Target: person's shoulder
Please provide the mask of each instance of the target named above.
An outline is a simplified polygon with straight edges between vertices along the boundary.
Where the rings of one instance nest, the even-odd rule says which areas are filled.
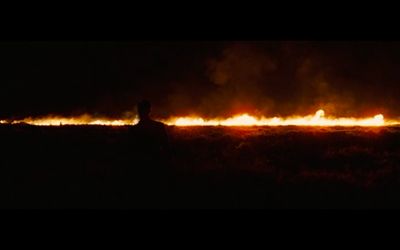
[[[167,126],[165,125],[167,124],[162,123],[164,122],[157,121],[158,126],[163,127]]]
[[[152,120],[151,122],[153,126],[161,128],[164,128],[165,126],[165,124],[159,121]]]
[[[142,127],[143,127],[143,124],[142,124],[138,122],[139,123],[134,124],[129,126],[129,130],[133,131],[137,131],[138,130]]]
[[[139,124],[133,124],[135,125],[130,125],[128,128],[128,129],[130,132],[134,132],[138,131],[140,127],[139,128]]]

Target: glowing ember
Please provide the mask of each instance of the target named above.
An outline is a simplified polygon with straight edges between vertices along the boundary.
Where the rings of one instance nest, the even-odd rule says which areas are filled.
[[[175,117],[161,121],[168,125],[181,126],[287,126],[291,125],[296,126],[376,126],[395,125],[400,124],[400,121],[385,121],[384,116],[380,114],[367,118],[338,118],[325,116],[325,112],[322,110],[318,110],[314,115],[302,116],[294,116],[285,118],[277,117],[269,118],[252,116],[248,114],[242,114],[223,119],[211,119],[207,120],[200,117]],[[82,115],[84,116],[70,118],[60,117],[32,118],[28,118],[18,121],[11,122],[14,124],[19,123],[25,123],[33,125],[44,126],[77,125],[95,125],[116,126],[133,125],[137,123],[138,119],[130,119],[112,120],[104,118],[105,119],[97,119],[93,118],[88,115]],[[0,123],[8,123],[5,121],[0,121]]]

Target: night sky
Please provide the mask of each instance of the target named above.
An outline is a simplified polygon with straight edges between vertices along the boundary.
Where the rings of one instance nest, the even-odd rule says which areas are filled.
[[[339,116],[367,116],[382,113],[387,117],[399,117],[400,111],[400,42],[232,42],[61,42],[0,42],[0,119],[17,119],[29,116],[60,115],[68,116],[86,113],[96,116],[121,117],[130,117],[135,114],[135,104],[143,98],[151,100],[154,107],[153,115],[162,118],[170,116],[195,114],[207,117],[228,116],[241,112],[248,112],[252,114],[270,116],[280,115],[284,116],[310,114],[323,107],[327,114]]]

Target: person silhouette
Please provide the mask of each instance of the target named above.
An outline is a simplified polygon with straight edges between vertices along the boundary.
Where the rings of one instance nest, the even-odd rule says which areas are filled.
[[[150,101],[144,100],[139,102],[137,106],[137,110],[139,118],[139,121],[134,127],[136,138],[139,143],[139,150],[141,153],[150,154],[154,156],[164,156],[168,153],[169,147],[168,137],[165,126],[162,122],[155,121],[150,118],[151,106]]]
[[[142,199],[144,195],[146,201],[160,199],[162,192],[165,192],[170,172],[170,156],[169,141],[165,125],[161,122],[156,121],[150,118],[151,104],[148,100],[142,100],[137,105],[137,110],[139,118],[139,121],[136,125],[132,126],[131,140],[134,145],[135,167],[131,168],[128,177],[130,181],[136,190],[141,190],[140,193]]]

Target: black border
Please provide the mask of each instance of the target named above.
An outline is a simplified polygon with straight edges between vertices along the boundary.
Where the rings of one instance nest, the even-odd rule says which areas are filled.
[[[102,6],[91,5],[83,6],[62,6],[56,9],[33,8],[14,12],[10,11],[1,17],[2,27],[0,34],[0,41],[30,41],[34,40],[91,41],[105,40],[110,41],[155,40],[258,40],[400,40],[400,31],[397,26],[398,20],[395,6],[380,6],[375,4],[359,3],[355,4],[300,2],[254,4],[238,3],[209,3],[203,2],[190,5],[181,3],[149,3],[147,7],[137,4],[130,6],[114,6],[110,5]]]
[[[118,12],[112,14],[100,13],[93,18],[90,14],[97,11],[85,12],[77,16],[67,11],[60,16],[53,12],[50,18],[32,10],[33,16],[2,16],[3,27],[0,33],[0,40],[8,42],[40,40],[68,41],[161,40],[289,40],[400,40],[400,34],[394,14],[390,11],[369,12],[360,7],[357,11],[349,10],[347,5],[341,8],[347,10],[344,14],[333,9],[331,13],[310,8],[305,11],[294,6],[288,6],[282,11],[271,8],[248,11],[236,12],[226,9],[209,14],[201,10],[196,14],[178,10],[179,16],[168,10],[158,11],[149,16],[146,11],[139,15],[137,10],[129,15]],[[175,211],[147,211],[133,210],[129,211],[107,210],[59,210],[55,211],[37,210],[1,210],[2,227],[21,241],[21,231],[33,235],[43,233],[37,228],[60,235],[70,235],[77,232],[90,235],[94,235],[100,231],[107,233],[112,231],[118,235],[121,231],[127,233],[134,229],[147,235],[146,239],[157,241],[157,232],[172,239],[199,236],[197,241],[192,241],[189,247],[202,240],[207,239],[209,234],[227,235],[231,244],[237,236],[244,237],[245,233],[259,232],[252,237],[264,240],[264,247],[268,247],[272,239],[277,239],[284,243],[289,242],[299,243],[298,238],[311,242],[329,236],[330,240],[325,242],[320,248],[345,238],[352,238],[360,242],[365,242],[381,233],[387,239],[392,237],[391,226],[399,225],[396,211],[351,211],[347,210],[333,211],[310,210],[306,211],[276,211],[272,210],[256,211],[228,211],[224,210],[190,211],[181,210]],[[178,227],[178,231],[169,229]]]

